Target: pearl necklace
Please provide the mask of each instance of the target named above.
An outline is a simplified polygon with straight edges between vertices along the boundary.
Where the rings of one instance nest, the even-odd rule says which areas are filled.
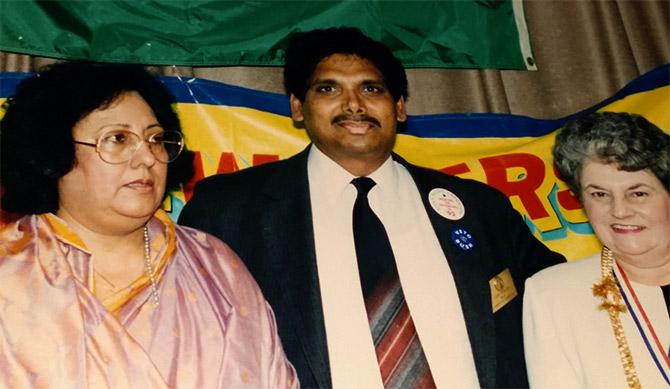
[[[149,238],[148,229],[146,224],[143,229],[144,247],[144,252],[145,268],[148,275],[150,279],[152,296],[155,305],[159,305],[159,298],[156,285],[156,281],[154,271],[151,264],[150,247],[150,242]]]

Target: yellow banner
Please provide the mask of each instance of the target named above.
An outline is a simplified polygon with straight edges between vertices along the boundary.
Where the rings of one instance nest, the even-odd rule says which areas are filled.
[[[551,151],[556,132],[547,135],[522,137],[433,138],[399,134],[394,151],[412,163],[459,176],[484,182],[499,189],[509,197],[513,205],[524,217],[529,228],[551,249],[562,253],[569,259],[583,258],[600,250],[600,244],[594,235],[581,206],[570,193],[564,183],[557,178],[553,166]],[[309,140],[304,130],[296,129],[289,117],[244,107],[199,104],[179,103],[178,109],[189,148],[197,152],[196,163],[197,179],[217,173],[227,173],[292,156],[306,147]],[[642,115],[670,134],[670,116],[666,110],[670,105],[670,87],[666,86],[628,96],[599,109],[603,111],[633,112]],[[176,214],[191,195],[192,186],[185,192],[175,193],[166,206]]]
[[[586,257],[601,249],[580,205],[554,171],[551,150],[556,132],[569,117],[551,121],[497,114],[438,115],[411,116],[407,131],[398,135],[395,151],[412,163],[489,184],[506,194],[534,234],[553,250],[560,252],[570,259]],[[182,208],[191,196],[195,184],[200,178],[219,173],[228,173],[289,157],[304,149],[310,143],[305,131],[296,128],[290,118],[286,96],[250,90],[205,80],[161,77],[165,84],[177,98],[177,107],[188,147],[196,153],[195,167],[196,176],[182,191],[170,194],[163,205],[173,220],[177,219]],[[588,110],[630,112],[642,115],[670,134],[670,99],[669,64],[636,79],[610,99]],[[26,74],[0,73],[0,97],[10,96],[14,87]]]

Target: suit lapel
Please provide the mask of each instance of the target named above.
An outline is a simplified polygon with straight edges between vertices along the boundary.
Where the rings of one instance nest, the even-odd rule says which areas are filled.
[[[281,171],[271,177],[263,186],[262,192],[267,199],[267,207],[261,215],[263,228],[262,235],[266,244],[269,261],[274,267],[279,282],[284,292],[284,308],[288,310],[295,319],[293,323],[296,334],[295,338],[300,339],[305,357],[310,365],[319,386],[326,387],[331,385],[330,372],[322,305],[316,263],[307,168],[308,149],[287,160]]]
[[[283,168],[263,185],[262,191],[268,205],[261,215],[262,235],[267,245],[268,260],[274,268],[284,293],[284,306],[295,319],[294,324],[295,338],[301,341],[304,354],[316,378],[319,387],[329,387],[331,382],[325,330],[316,262],[307,171],[308,149],[286,160]],[[428,201],[428,194],[434,187],[434,179],[426,176],[424,171],[415,167],[394,154],[393,158],[406,167],[414,179],[434,230],[447,259],[457,288],[481,387],[492,387],[495,383],[496,367],[495,326],[491,312],[490,295],[487,276],[483,271],[483,259],[472,253],[465,252],[457,248],[450,239],[452,228],[463,225],[466,220],[454,221],[443,218],[434,211]]]
[[[495,385],[496,371],[495,325],[491,311],[490,295],[487,276],[483,270],[484,259],[479,257],[475,251],[463,251],[452,242],[451,235],[452,230],[457,227],[463,227],[467,225],[467,218],[455,221],[446,219],[433,210],[428,199],[429,192],[436,187],[434,177],[427,177],[424,171],[415,167],[394,154],[394,159],[405,166],[413,177],[421,196],[422,201],[450,267],[456,286],[466,325],[481,388]],[[453,190],[447,186],[443,189]]]

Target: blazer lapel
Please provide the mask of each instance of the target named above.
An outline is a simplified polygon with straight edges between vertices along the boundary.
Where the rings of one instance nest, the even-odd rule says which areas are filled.
[[[267,245],[268,260],[276,270],[277,277],[284,291],[284,309],[288,310],[295,319],[293,323],[296,334],[295,339],[300,339],[305,356],[309,363],[319,386],[328,388],[331,384],[325,329],[316,262],[308,179],[307,174],[307,159],[309,146],[304,151],[286,160],[283,169],[266,181],[262,189],[267,199],[267,205],[262,215],[262,235]]]
[[[463,251],[455,246],[451,238],[451,233],[454,228],[464,226],[465,219],[454,221],[446,219],[433,210],[429,203],[428,196],[429,192],[436,187],[434,177],[428,177],[424,170],[415,167],[396,155],[393,158],[406,167],[412,176],[420,193],[422,201],[447,260],[453,276],[459,297],[478,375],[480,387],[490,387],[495,384],[496,368],[495,324],[491,312],[490,294],[487,276],[483,271],[483,260],[476,253]],[[446,186],[444,189],[451,190]]]

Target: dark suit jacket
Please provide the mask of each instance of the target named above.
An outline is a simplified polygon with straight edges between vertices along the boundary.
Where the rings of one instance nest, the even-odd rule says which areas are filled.
[[[196,187],[195,193],[182,212],[179,222],[211,233],[230,245],[240,256],[256,279],[275,313],[279,331],[288,359],[294,364],[303,387],[331,387],[331,379],[315,254],[307,170],[308,149],[288,159],[244,170],[232,174],[216,175],[202,180]],[[531,235],[528,228],[503,194],[479,182],[463,179],[412,165],[395,155],[394,159],[406,167],[416,183],[433,227],[448,261],[458,292],[481,387],[521,387],[528,386],[524,358],[521,322],[523,289],[525,279],[544,267],[563,261],[563,257],[549,250]],[[435,212],[428,202],[427,195],[433,188],[444,188],[456,194],[465,205],[465,216],[459,221],[448,220]],[[493,315],[489,280],[505,269],[510,269],[519,295]],[[451,240],[451,230],[460,226],[472,234],[475,240],[475,247],[467,252],[461,249]]]

